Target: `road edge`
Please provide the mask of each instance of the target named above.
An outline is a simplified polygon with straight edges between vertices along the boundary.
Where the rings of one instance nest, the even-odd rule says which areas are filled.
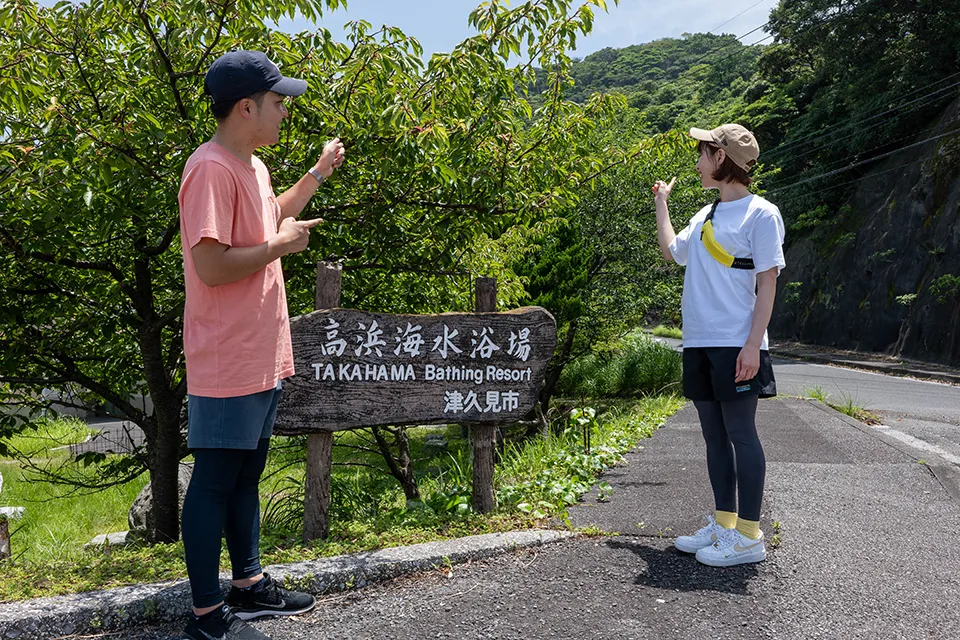
[[[266,567],[265,571],[286,586],[321,595],[356,589],[402,576],[562,541],[580,535],[571,531],[529,530],[478,535],[455,539],[339,556],[304,562]],[[184,619],[191,606],[190,588],[186,578],[171,582],[138,585],[72,595],[5,603],[0,610],[0,637],[33,640],[65,639],[78,634],[99,634],[136,626]],[[229,588],[230,575],[220,574],[223,588]]]

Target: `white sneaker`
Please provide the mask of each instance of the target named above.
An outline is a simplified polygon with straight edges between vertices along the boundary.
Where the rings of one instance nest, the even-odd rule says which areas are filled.
[[[764,541],[762,531],[760,538],[756,540],[748,538],[735,529],[725,530],[719,535],[719,539],[712,545],[702,548],[696,552],[696,560],[708,566],[725,567],[763,561],[766,557]]]
[[[718,541],[719,537],[726,529],[717,523],[712,515],[706,515],[707,524],[692,535],[688,536],[680,536],[676,539],[674,544],[677,549],[683,552],[690,553],[696,553],[701,549],[710,546]]]

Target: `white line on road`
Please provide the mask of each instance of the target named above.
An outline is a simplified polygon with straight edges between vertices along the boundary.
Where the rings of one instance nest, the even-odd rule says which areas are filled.
[[[956,388],[956,385],[944,382],[928,380],[907,376],[899,375],[856,368],[852,366],[845,366],[841,364],[832,365],[798,360],[791,360],[791,362],[799,362],[803,364],[815,367],[820,367],[845,370],[850,372],[884,377],[898,379],[902,381],[916,383],[941,386],[945,387]]]
[[[960,465],[960,457],[952,454],[941,447],[930,443],[885,425],[873,425],[873,428],[887,435],[912,447],[935,454],[954,464]]]

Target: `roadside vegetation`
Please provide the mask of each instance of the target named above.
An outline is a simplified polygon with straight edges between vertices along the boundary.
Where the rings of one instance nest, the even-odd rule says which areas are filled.
[[[814,399],[844,414],[867,424],[881,424],[882,420],[879,416],[869,411],[862,406],[856,403],[851,395],[845,392],[841,392],[839,398],[834,398],[820,386],[804,389],[804,397]]]
[[[406,429],[420,500],[408,500],[397,479],[390,475],[367,430],[336,434],[329,539],[301,543],[305,447],[304,437],[275,438],[261,488],[262,552],[265,565],[479,534],[555,525],[596,483],[598,475],[621,460],[622,455],[653,433],[683,402],[676,394],[681,361],[677,353],[635,332],[595,353],[586,354],[566,368],[551,416],[548,435],[527,436],[527,426],[505,427],[495,479],[499,510],[485,517],[471,511],[470,444],[457,425]],[[0,602],[186,577],[181,543],[151,546],[141,544],[85,550],[83,545],[99,534],[127,530],[127,511],[147,481],[146,475],[106,491],[86,492],[47,483],[9,457],[0,460],[4,483],[0,506],[25,506],[24,519],[11,521],[14,562],[0,568]],[[47,420],[42,427],[3,442],[40,465],[70,463],[64,446],[85,440],[89,432],[80,420]],[[230,566],[225,547],[221,566]],[[605,498],[610,487],[600,486]]]

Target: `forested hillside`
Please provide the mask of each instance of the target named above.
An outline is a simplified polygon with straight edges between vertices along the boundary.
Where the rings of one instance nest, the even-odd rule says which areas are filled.
[[[943,257],[958,254],[957,195],[950,186],[956,178],[957,117],[948,108],[960,89],[960,3],[898,0],[856,0],[839,5],[825,0],[785,0],[769,14],[767,39],[761,31],[740,41],[731,35],[696,34],[594,53],[574,63],[569,99],[582,100],[595,92],[622,92],[642,124],[637,128],[647,135],[693,126],[710,127],[729,121],[741,122],[758,134],[765,177],[757,187],[780,206],[788,226],[788,262],[794,265],[782,277],[775,330],[783,336],[853,348],[881,350],[955,363],[960,362],[956,330],[939,320],[957,316],[960,264]],[[838,292],[851,291],[864,276],[863,268],[836,263],[833,269],[823,268],[827,250],[832,257],[846,250],[862,255],[898,255],[915,263],[910,270],[872,270],[869,277],[891,279],[875,284],[886,293],[869,304],[837,305]],[[863,194],[862,189],[879,184],[903,195],[918,189],[937,193],[935,198],[914,194],[912,208],[891,219],[897,198]],[[890,243],[902,237],[896,227],[915,228],[910,216],[920,216],[918,242],[931,241],[925,250],[904,252]],[[932,322],[949,333],[943,340],[915,339],[920,324]],[[925,308],[927,320],[914,319],[913,338],[899,334],[903,321]],[[816,331],[804,320],[813,311],[819,327],[846,327],[840,331]],[[812,242],[822,253],[817,261],[793,252],[808,251]],[[800,315],[790,305],[802,305],[808,312]]]

